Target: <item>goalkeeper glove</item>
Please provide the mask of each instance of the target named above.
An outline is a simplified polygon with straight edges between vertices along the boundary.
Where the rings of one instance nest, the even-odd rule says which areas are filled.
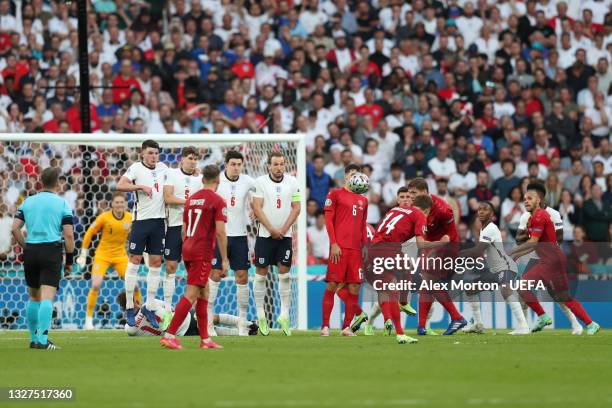
[[[77,265],[78,265],[82,268],[85,266],[88,253],[88,250],[86,249],[82,249],[79,256],[76,261]]]

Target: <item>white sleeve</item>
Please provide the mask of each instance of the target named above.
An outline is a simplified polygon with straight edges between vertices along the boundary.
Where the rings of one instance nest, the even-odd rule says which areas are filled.
[[[481,231],[479,239],[479,242],[491,243],[495,241],[495,229],[494,224],[490,223],[482,230]]]
[[[128,178],[129,180],[133,182],[136,178],[137,176],[136,167],[138,164],[139,163],[135,163],[131,165],[124,174],[124,176]]]
[[[520,230],[524,230],[528,228],[527,227],[528,221],[530,217],[530,213],[528,212],[524,212],[521,216],[519,221],[519,225],[518,229]]]
[[[255,180],[254,187],[255,187],[254,191],[252,195],[254,197],[260,198],[264,198],[264,194],[263,181],[259,178]]]
[[[558,230],[563,229],[563,221],[559,212],[553,209],[551,210],[553,211],[549,211],[549,213],[551,217],[551,221],[553,222],[555,230]]]
[[[175,177],[174,176],[175,172],[173,170],[169,169],[166,172],[164,186],[174,186],[174,181]]]

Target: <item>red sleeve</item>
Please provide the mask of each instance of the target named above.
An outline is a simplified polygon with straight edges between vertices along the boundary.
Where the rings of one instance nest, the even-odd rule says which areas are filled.
[[[454,215],[452,210],[449,206],[444,215],[443,221],[445,225],[446,235],[448,235],[450,242],[459,242]]]
[[[362,241],[361,239],[362,244],[367,244],[369,240],[368,241],[367,230],[367,220],[368,204],[368,200],[366,197],[365,202],[365,208],[363,213],[362,228]]]
[[[424,237],[426,232],[426,226],[427,222],[425,216],[421,211],[418,210],[414,212],[414,235]]]
[[[325,202],[325,207],[324,207],[326,227],[328,233],[330,244],[334,244],[337,243],[334,226],[336,203],[336,195],[334,190],[329,193]]]
[[[530,220],[529,229],[528,227],[530,237],[535,237],[540,238],[542,235],[544,231],[545,223],[545,219],[539,214],[533,216]]]
[[[227,210],[225,201],[221,198],[219,196],[218,201],[215,213],[215,221],[220,221],[227,222]]]
[[[188,225],[188,220],[189,206],[188,201],[187,201],[184,206],[183,217],[183,223]]]

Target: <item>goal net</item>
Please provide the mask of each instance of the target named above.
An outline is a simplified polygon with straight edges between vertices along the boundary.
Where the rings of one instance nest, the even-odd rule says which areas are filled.
[[[293,228],[294,257],[290,274],[292,285],[291,323],[294,328],[307,329],[307,304],[305,175],[305,149],[300,135],[280,135],[248,134],[222,135],[199,134],[191,135],[148,135],[52,134],[0,134],[0,169],[2,188],[0,203],[0,235],[0,263],[0,327],[6,329],[26,329],[25,314],[27,290],[23,274],[21,249],[10,240],[10,226],[17,207],[28,196],[36,193],[40,187],[38,176],[44,167],[55,166],[61,168],[61,195],[72,208],[75,216],[75,234],[76,246],[79,251],[86,230],[100,213],[110,209],[111,196],[118,179],[132,163],[139,160],[139,147],[144,139],[157,140],[161,146],[160,160],[170,167],[178,167],[182,146],[195,146],[201,150],[199,168],[209,164],[223,165],[224,154],[231,149],[239,150],[245,157],[244,172],[254,178],[267,173],[267,159],[269,152],[282,151],[287,159],[287,172],[297,177],[302,193],[302,211]],[[91,245],[86,265],[81,269],[76,265],[71,277],[62,280],[54,306],[54,327],[68,329],[82,328],[85,320],[86,299],[90,284],[91,264],[97,243],[95,239]],[[115,271],[110,269],[99,293],[98,301],[94,314],[94,325],[107,328],[122,327],[125,322],[124,315],[116,301],[117,294],[124,290],[124,284]],[[237,314],[236,289],[232,270],[219,286],[215,309],[217,313]],[[275,320],[280,312],[277,273],[271,270],[268,276],[265,308],[270,327],[275,327]],[[173,301],[173,306],[183,293],[186,283],[185,269],[181,262],[177,274],[176,290]],[[255,260],[253,251],[257,229],[256,220],[247,226],[251,263]],[[252,288],[254,266],[249,271],[250,300],[248,314],[250,321],[256,317]],[[139,286],[145,294],[147,269],[143,263],[139,271]],[[128,207],[132,208],[134,198],[128,193]],[[163,298],[162,287],[157,298]]]

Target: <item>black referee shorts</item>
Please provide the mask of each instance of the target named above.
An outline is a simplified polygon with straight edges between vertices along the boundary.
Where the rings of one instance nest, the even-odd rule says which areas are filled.
[[[51,286],[58,288],[61,277],[61,273],[63,261],[63,245],[60,242],[56,243],[34,244],[27,244],[23,252],[25,278],[28,287],[39,289],[41,285]]]

